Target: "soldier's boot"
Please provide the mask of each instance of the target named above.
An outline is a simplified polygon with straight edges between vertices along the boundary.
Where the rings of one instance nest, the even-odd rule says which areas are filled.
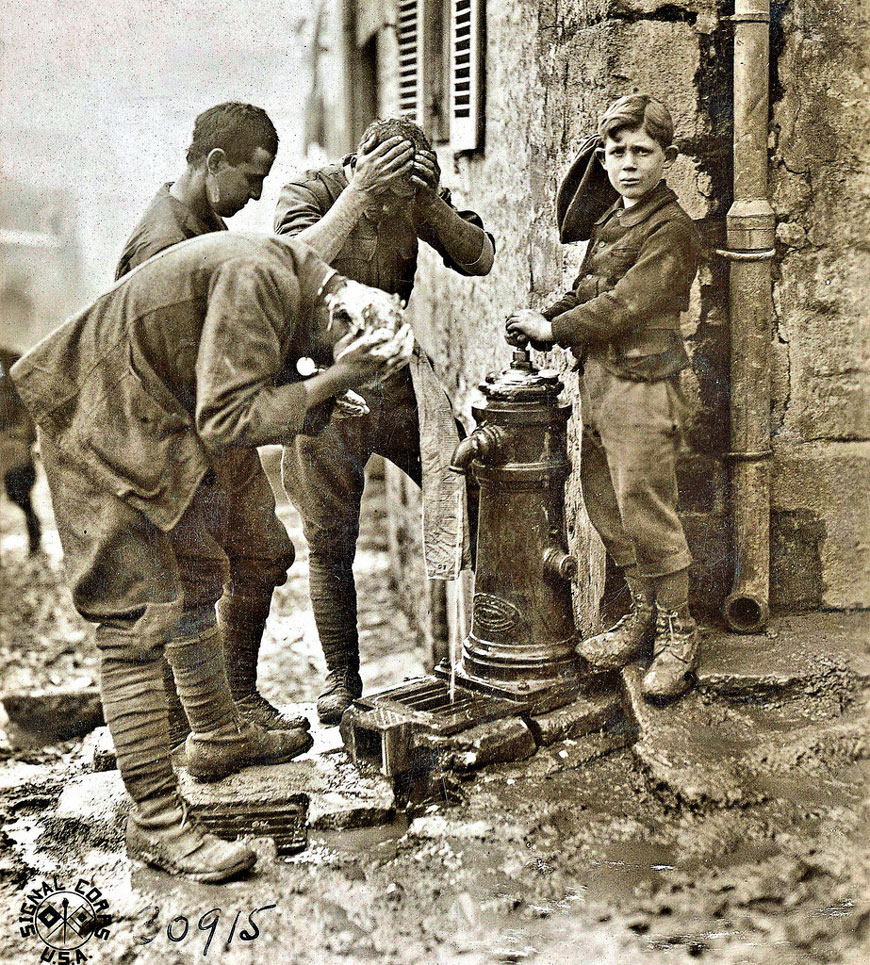
[[[302,715],[285,715],[260,694],[256,686],[258,656],[271,602],[271,593],[268,598],[251,599],[238,595],[225,595],[218,605],[219,620],[223,639],[227,676],[231,694],[242,717],[248,722],[272,730],[288,730],[309,729],[311,723]]]
[[[223,840],[208,832],[190,812],[187,804],[179,795],[170,759],[168,718],[159,658],[142,662],[121,661],[104,653],[101,657],[101,689],[105,718],[113,739],[118,767],[126,788],[134,803],[127,820],[126,843],[128,855],[176,875],[183,875],[199,881],[219,882],[241,875],[254,865],[257,855],[244,845]]]
[[[699,660],[699,636],[696,622],[690,615],[688,605],[672,610],[658,609],[653,662],[642,680],[642,691],[645,697],[653,702],[673,699],[686,693],[695,684],[695,673]]]
[[[352,704],[354,700],[362,695],[363,687],[358,668],[359,664],[358,653],[356,659],[350,666],[336,666],[327,673],[324,690],[319,695],[316,706],[320,721],[328,726],[340,723],[343,714]]]
[[[303,727],[274,731],[249,723],[242,718],[232,700],[226,675],[222,642],[218,628],[213,626],[192,637],[175,639],[166,644],[166,655],[174,673],[177,689],[192,730],[186,741],[187,771],[193,778],[203,781],[217,781],[245,767],[258,764],[277,764],[291,759],[307,751],[314,744],[310,734]]]
[[[357,621],[357,597],[352,568],[355,534],[340,534],[331,539],[321,538],[319,542],[309,540],[310,550],[309,564],[310,594],[319,636],[328,671],[324,689],[316,700],[319,720],[326,725],[338,724],[344,712],[362,693],[363,687],[359,672],[360,663]]]
[[[592,667],[604,669],[617,669],[625,666],[634,659],[649,652],[653,643],[656,621],[652,590],[647,584],[632,580],[629,584],[632,599],[630,610],[610,629],[581,641],[576,650]]]

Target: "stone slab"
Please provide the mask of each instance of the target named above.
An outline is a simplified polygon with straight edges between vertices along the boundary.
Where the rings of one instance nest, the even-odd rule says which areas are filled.
[[[183,793],[195,808],[208,808],[215,813],[243,804],[252,815],[279,807],[285,802],[305,803],[307,808],[307,827],[318,830],[371,826],[391,820],[395,811],[395,799],[391,782],[379,774],[361,774],[341,751],[313,756],[305,756],[281,765],[247,768],[219,782],[207,785],[194,781],[182,770],[178,777]]]
[[[274,838],[281,854],[305,848],[308,831],[341,829],[371,826],[389,822],[395,815],[395,799],[391,783],[378,774],[361,775],[341,751],[305,756],[281,765],[247,768],[219,782],[206,784],[193,781],[182,768],[178,773],[181,791],[198,815],[214,830],[228,836],[249,835]],[[62,792],[55,816],[90,826],[98,834],[120,828],[129,804],[117,769],[85,775],[71,782]]]
[[[6,692],[0,698],[9,722],[7,727],[13,739],[26,741],[31,739],[43,742],[61,741],[83,736],[104,722],[98,687],[92,687]]]
[[[842,717],[826,709],[798,712],[792,702],[770,706],[713,701],[696,690],[671,705],[659,706],[646,703],[641,692],[642,667],[633,664],[622,671],[623,695],[627,716],[637,724],[638,738],[632,749],[656,791],[689,805],[744,805],[772,798],[813,801],[836,800],[852,792],[836,773],[870,757],[870,716],[867,701],[856,700]]]
[[[775,618],[764,633],[755,635],[738,635],[712,629],[704,637],[698,677],[698,688],[725,696],[754,697],[776,692],[815,692],[826,684],[867,685],[870,681],[870,612],[848,613],[812,613]]]
[[[496,763],[523,760],[534,755],[538,747],[529,725],[518,716],[488,722],[448,736],[436,736],[424,733],[415,735],[415,745],[419,751],[432,754],[440,770],[465,772],[474,770]]]
[[[600,730],[618,721],[623,715],[622,706],[618,691],[612,690],[586,696],[581,696],[570,704],[543,715],[528,718],[529,726],[538,745],[547,746],[566,739],[577,738]]]

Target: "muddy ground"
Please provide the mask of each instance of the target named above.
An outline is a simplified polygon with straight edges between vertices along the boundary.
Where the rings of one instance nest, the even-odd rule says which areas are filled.
[[[870,941],[867,777],[866,690],[861,682],[833,672],[801,686],[727,698],[712,691],[693,696],[682,711],[641,720],[638,736],[627,726],[601,738],[553,744],[526,761],[492,766],[473,775],[445,780],[442,795],[374,828],[312,834],[305,852],[278,858],[267,840],[257,840],[258,870],[247,880],[220,887],[182,882],[127,860],[118,839],[44,821],[65,785],[86,768],[86,740],[25,749],[8,740],[0,746],[0,809],[3,819],[1,962],[38,962],[47,946],[20,934],[21,904],[41,881],[70,887],[83,876],[99,887],[112,915],[107,937],[93,936],[78,952],[92,962],[169,963],[217,959],[233,963],[549,963],[672,962],[751,963],[866,962]],[[0,502],[0,686],[4,691],[41,686],[83,686],[95,680],[95,655],[90,635],[73,611],[61,578],[60,555],[43,481],[39,484],[39,510],[47,528],[45,554],[28,561],[20,520],[9,502]],[[367,504],[359,561],[362,637],[367,691],[422,672],[426,655],[418,651],[390,588],[377,493]],[[300,555],[274,605],[263,656],[262,690],[278,704],[310,701],[316,694],[323,669],[307,599],[307,557],[297,518],[290,507],[281,508]],[[740,758],[752,739],[752,780],[741,771]],[[726,781],[714,779],[720,759],[736,762]],[[622,682],[630,704],[632,680]]]

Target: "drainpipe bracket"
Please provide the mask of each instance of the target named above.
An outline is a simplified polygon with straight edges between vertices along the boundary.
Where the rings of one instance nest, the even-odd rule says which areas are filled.
[[[732,15],[723,16],[721,19],[732,23],[770,23],[770,14],[769,9],[765,10],[758,10],[746,11]]]
[[[759,261],[768,260],[774,258],[776,254],[776,249],[772,247],[767,249],[761,250],[740,251],[728,249],[715,249],[715,254],[720,257],[733,261]]]
[[[763,461],[771,458],[773,454],[773,450],[769,448],[767,449],[752,451],[729,451],[724,454],[726,459],[737,462],[744,462]]]

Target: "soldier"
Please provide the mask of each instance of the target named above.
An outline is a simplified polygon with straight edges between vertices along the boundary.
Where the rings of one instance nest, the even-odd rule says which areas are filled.
[[[265,110],[246,103],[227,102],[208,109],[196,118],[185,170],[176,182],[162,185],[127,241],[116,270],[116,280],[158,252],[187,239],[227,228],[223,219],[236,214],[250,199],[258,200],[278,148],[278,135]],[[283,584],[282,574],[293,563],[292,548],[283,526],[275,514],[274,497],[256,451],[238,449],[224,457],[228,460],[222,474],[235,505],[246,518],[260,517],[268,537],[259,545],[251,545],[254,531],[242,528],[226,550],[229,560],[229,578],[218,608],[232,694],[245,718],[266,727],[299,726],[305,718],[286,718],[256,690],[257,658],[275,586],[268,580],[272,574]],[[170,732],[173,745],[181,743],[189,732],[188,722],[175,691],[171,668],[163,662],[164,681],[170,706]],[[264,552],[274,552],[273,566],[255,565]]]
[[[286,489],[302,517],[310,551],[310,595],[328,671],[326,686],[316,705],[322,722],[336,724],[347,707],[361,694],[355,582],[352,571],[366,464],[373,452],[386,457],[423,487],[425,564],[430,578],[456,578],[460,560],[468,563],[470,554],[462,552],[461,501],[465,499],[464,481],[447,470],[448,463],[459,437],[448,399],[424,353],[417,349],[410,368],[363,391],[369,412],[356,419],[334,419],[318,438],[298,439],[285,449],[283,468]],[[362,136],[358,152],[283,187],[274,223],[277,233],[299,236],[345,276],[408,299],[413,289],[420,239],[431,245],[450,269],[467,276],[487,275],[494,260],[494,244],[475,212],[455,210],[447,190],[439,187],[439,165],[423,132],[409,120],[375,121]]]
[[[32,504],[32,492],[36,477],[33,451],[36,435],[32,421],[22,405],[8,372],[20,356],[0,344],[0,471],[8,498],[24,512],[28,536],[29,553],[34,556],[39,550],[41,541],[41,526]],[[26,328],[32,308],[29,299],[16,288],[9,288],[0,295],[0,312],[2,316],[2,331],[14,335],[19,327]]]
[[[81,616],[94,623],[101,660],[101,697],[122,777],[134,804],[127,825],[127,852],[170,872],[218,882],[250,868],[256,857],[246,846],[207,835],[181,800],[171,765],[167,707],[159,660],[165,651],[192,731],[186,743],[188,773],[212,782],[252,763],[270,764],[290,759],[312,746],[307,729],[267,730],[240,717],[231,697],[214,607],[240,539],[260,553],[245,559],[269,587],[283,581],[292,546],[275,552],[272,520],[251,504],[234,502],[232,452],[287,441],[310,428],[318,408],[346,390],[408,361],[413,342],[406,326],[404,342],[350,344],[340,314],[356,314],[345,293],[364,309],[385,297],[340,278],[305,246],[279,238],[219,232],[190,240],[150,259],[45,339],[12,368],[17,389],[41,430],[42,452],[75,605]],[[311,379],[280,384],[303,354],[328,367],[337,344],[339,360]],[[333,323],[327,326],[324,296],[333,296]]]

